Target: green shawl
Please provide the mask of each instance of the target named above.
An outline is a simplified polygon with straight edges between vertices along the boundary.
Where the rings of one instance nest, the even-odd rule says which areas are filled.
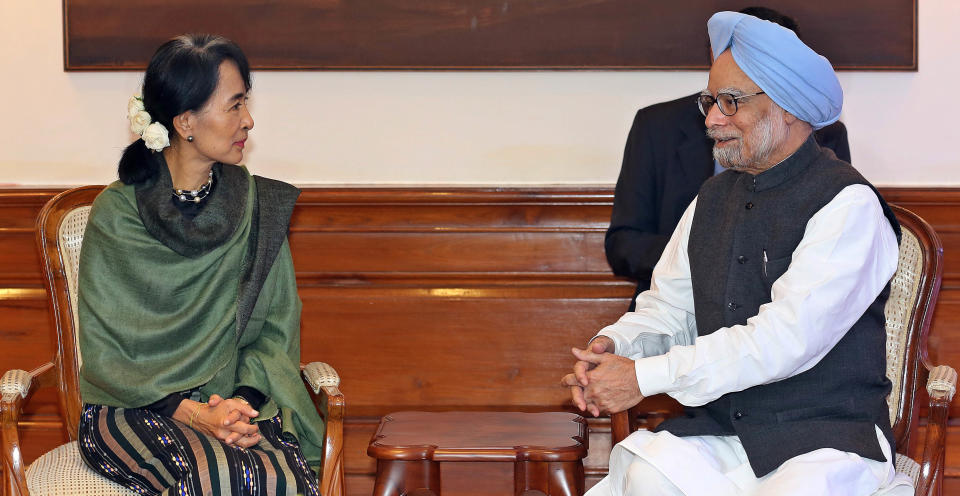
[[[300,378],[300,304],[289,246],[286,239],[290,214],[299,191],[287,184],[249,175],[244,167],[216,164],[213,170],[217,184],[206,205],[194,219],[186,219],[171,202],[172,183],[165,163],[156,179],[136,185],[112,183],[95,200],[85,232],[80,258],[78,302],[82,364],[80,375],[81,396],[86,403],[132,408],[145,406],[174,393],[198,389],[201,402],[216,394],[229,398],[238,386],[250,386],[264,393],[269,400],[261,407],[259,421],[282,413],[284,430],[296,436],[310,465],[319,466],[322,455],[323,424]]]

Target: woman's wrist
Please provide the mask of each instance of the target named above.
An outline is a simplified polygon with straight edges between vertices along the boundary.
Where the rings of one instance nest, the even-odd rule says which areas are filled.
[[[194,422],[197,418],[200,413],[200,411],[208,406],[206,403],[199,403],[197,406],[188,423],[188,427],[193,428],[194,426]]]
[[[195,428],[197,422],[195,417],[199,415],[199,410],[208,404],[187,399],[184,399],[178,406],[172,418],[186,425],[191,425]]]

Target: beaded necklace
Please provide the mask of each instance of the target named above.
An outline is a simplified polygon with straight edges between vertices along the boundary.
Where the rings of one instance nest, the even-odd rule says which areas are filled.
[[[209,195],[213,182],[213,172],[211,168],[208,179],[201,187],[196,190],[187,190],[174,188],[172,193],[180,202],[188,202],[199,203]]]

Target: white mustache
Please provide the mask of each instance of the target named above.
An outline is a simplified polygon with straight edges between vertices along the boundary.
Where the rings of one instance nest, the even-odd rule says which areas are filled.
[[[710,138],[716,141],[730,139],[740,138],[742,136],[738,133],[731,133],[729,132],[725,133],[722,131],[714,129],[706,129],[706,135]]]

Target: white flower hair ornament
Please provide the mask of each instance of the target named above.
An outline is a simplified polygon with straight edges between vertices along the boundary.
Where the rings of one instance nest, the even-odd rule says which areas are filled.
[[[147,148],[153,151],[158,152],[170,145],[168,131],[160,122],[151,122],[152,118],[145,109],[141,95],[136,95],[131,97],[128,102],[127,117],[130,123],[130,128],[132,132],[140,137],[144,142]]]

